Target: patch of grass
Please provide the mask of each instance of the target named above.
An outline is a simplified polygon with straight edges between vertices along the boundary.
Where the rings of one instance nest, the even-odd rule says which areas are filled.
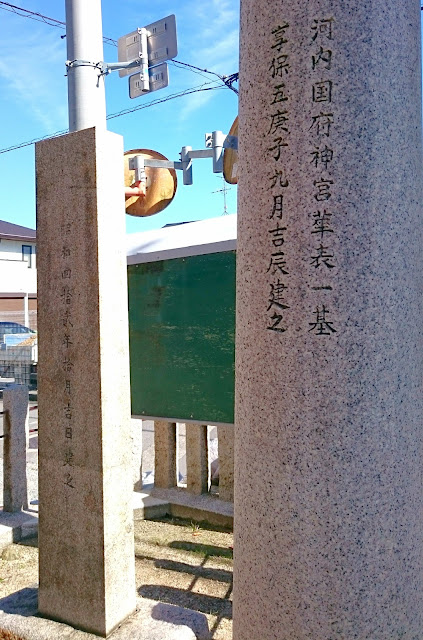
[[[168,536],[159,537],[159,536],[138,536],[136,535],[134,539],[136,544],[147,545],[159,547],[163,548],[168,546],[171,540]]]
[[[171,524],[176,526],[187,527],[191,526],[191,523],[195,522],[202,530],[214,531],[224,533],[232,533],[233,531],[231,527],[227,527],[220,525],[211,524],[205,520],[197,521],[174,517],[172,516],[163,516],[163,517],[151,519],[152,521],[157,522],[162,522],[166,524]]]
[[[199,523],[192,521],[191,520],[190,526],[192,535],[194,536],[200,534],[201,530]]]
[[[194,542],[184,541],[172,541],[168,546],[173,549],[178,549],[206,556],[229,558],[233,558],[233,550],[231,549],[213,545]]]

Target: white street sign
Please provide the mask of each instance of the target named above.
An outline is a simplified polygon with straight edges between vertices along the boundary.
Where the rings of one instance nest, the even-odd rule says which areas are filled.
[[[143,90],[142,75],[143,74],[137,73],[129,77],[129,92],[130,98],[136,98],[148,93],[167,87],[169,83],[168,65],[165,62],[159,65],[149,69],[149,90],[147,91]]]
[[[147,34],[147,52],[149,65],[154,65],[176,57],[177,53],[177,46],[176,23],[175,15],[171,15],[145,27]],[[138,29],[118,39],[118,62],[128,62],[141,58],[141,29]],[[120,78],[133,73],[133,69],[119,70]]]

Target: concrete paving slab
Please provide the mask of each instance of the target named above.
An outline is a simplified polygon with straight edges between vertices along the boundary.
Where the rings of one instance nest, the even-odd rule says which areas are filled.
[[[26,538],[36,536],[38,529],[38,509],[35,505],[29,510],[13,513],[0,511],[0,550],[15,542],[17,542]]]
[[[136,606],[136,612],[121,624],[109,637],[115,640],[206,640],[210,637],[206,617],[202,614],[172,605],[168,605],[145,599],[137,599]],[[15,593],[0,600],[0,631],[5,630],[17,635],[23,640],[93,640],[97,640],[98,636],[75,629],[65,624],[43,618],[37,615],[38,597],[38,588],[34,586]]]
[[[198,521],[207,520],[209,523],[222,526],[233,527],[233,503],[222,500],[210,494],[195,495],[188,492],[185,489],[179,488],[163,489],[153,488],[150,494],[154,497],[170,503],[170,514],[175,517],[193,519]]]
[[[157,518],[167,515],[197,520],[197,521],[206,520],[213,524],[224,526],[233,526],[233,503],[224,501],[208,494],[197,496],[190,494],[184,489],[178,488],[163,490],[151,488],[142,492],[133,492],[133,500],[134,520]],[[4,512],[0,508],[0,550],[15,542],[36,536],[38,532],[38,506],[37,501],[33,501],[29,510],[15,513]]]
[[[170,513],[170,507],[169,502],[152,496],[146,492],[133,492],[133,498],[134,520],[137,520],[162,517]]]

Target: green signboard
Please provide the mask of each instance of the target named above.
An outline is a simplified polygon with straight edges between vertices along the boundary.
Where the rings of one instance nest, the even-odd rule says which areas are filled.
[[[235,251],[223,252],[129,265],[128,274],[131,385],[132,413],[139,416],[159,417],[184,421],[196,420],[206,423],[234,423],[234,346],[235,324]]]

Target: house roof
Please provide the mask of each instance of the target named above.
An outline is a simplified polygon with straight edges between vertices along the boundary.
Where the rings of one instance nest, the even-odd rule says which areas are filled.
[[[14,224],[9,222],[0,220],[0,238],[7,239],[11,239],[33,241],[36,239],[36,231],[32,229],[19,225]]]
[[[127,235],[127,264],[135,264],[158,261],[182,257],[207,254],[225,251],[231,251],[236,249],[237,226],[237,217],[235,213],[214,218],[184,224],[168,226],[158,229],[135,233]]]

